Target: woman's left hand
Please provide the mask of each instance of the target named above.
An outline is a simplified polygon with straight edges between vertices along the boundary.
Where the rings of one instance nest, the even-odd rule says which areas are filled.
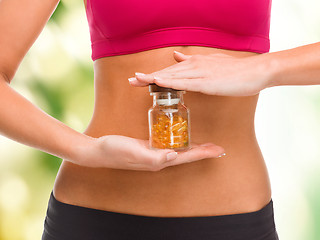
[[[265,60],[263,54],[246,57],[236,57],[221,53],[217,53],[206,55],[188,55],[178,52],[174,52],[174,57],[177,63],[161,70],[148,74],[141,75],[136,73],[135,77],[129,79],[131,86],[139,87],[148,86],[149,83],[155,83],[160,86],[182,90],[199,92],[210,95],[239,96],[248,96],[257,94],[262,90],[270,86],[270,78],[271,74],[268,70],[268,65]]]

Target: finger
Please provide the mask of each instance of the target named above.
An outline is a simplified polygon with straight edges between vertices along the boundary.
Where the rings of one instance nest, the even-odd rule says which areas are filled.
[[[136,73],[135,79],[139,82],[145,84],[153,83],[154,82],[154,78],[155,76],[151,74],[139,75]]]
[[[147,140],[142,140],[138,142],[142,148],[137,152],[139,152],[137,157],[138,157],[142,160],[144,160],[142,162],[149,165],[161,165],[167,161],[167,154],[175,152],[174,149],[150,149],[149,146],[149,141]]]
[[[137,75],[137,77],[128,78],[129,81],[132,86],[146,86],[151,83],[155,83],[156,79],[156,78],[161,79],[181,79],[198,78],[202,78],[204,77],[202,73],[198,71],[192,70],[194,69],[188,70],[175,72],[165,73],[167,72],[162,72],[156,75],[152,74],[148,74],[144,76],[141,76]]]
[[[166,68],[164,68],[158,71],[151,73],[152,74],[156,75],[162,73],[166,73],[175,72],[184,71],[192,68],[192,66],[189,61],[185,60],[187,61],[180,62],[172,65]]]
[[[174,51],[174,57],[177,62],[180,62],[185,60],[191,57],[191,55],[189,56],[190,55],[186,55],[180,52],[176,51]]]
[[[218,52],[219,53],[214,53],[208,54],[214,57],[220,57],[235,58],[241,58],[241,55],[238,56],[230,55],[226,53],[222,53]]]
[[[212,143],[208,143],[207,145],[201,145],[197,147],[194,147],[187,151],[183,152],[178,152],[178,154],[177,158],[171,161],[166,162],[165,165],[168,166],[176,165],[185,163],[192,162],[208,158],[217,158],[225,152],[224,148],[221,147]]]
[[[172,149],[164,149],[162,150],[159,149],[155,150],[151,150],[149,155],[148,156],[145,160],[147,164],[149,169],[152,171],[157,171],[163,168],[167,162],[172,161],[178,156],[178,152],[177,152]]]
[[[201,78],[205,77],[203,73],[200,71],[193,69],[188,69],[181,71],[171,72],[167,73],[167,72],[157,74],[155,77],[162,78],[170,78],[174,79],[185,78]]]
[[[132,86],[137,87],[141,87],[148,86],[149,82],[147,81],[142,81],[138,80],[134,77],[130,78],[128,78],[129,84]]]
[[[128,161],[129,164],[132,165],[133,169],[130,166],[129,169],[133,170],[155,171],[159,171],[162,167],[163,168],[164,163],[167,162],[166,154],[164,154],[156,155],[153,153],[153,155],[149,156],[143,155],[145,154],[140,155],[139,160],[140,161]]]
[[[199,71],[192,69],[187,69],[183,70],[179,70],[174,72],[167,72],[163,71],[159,72],[156,74],[148,74],[144,76],[140,75],[142,76],[139,75],[136,77],[134,79],[141,82],[148,83],[154,82],[155,78],[159,78],[161,79],[163,78],[168,79],[172,79],[191,78],[201,78],[205,77],[203,73],[200,71]]]
[[[174,73],[187,70],[192,69],[192,67],[189,62],[182,62],[180,63],[174,64],[168,67],[162,69],[158,71],[153,72],[149,74],[142,73],[138,72],[135,73],[135,77],[138,79],[151,79],[155,76],[158,76],[163,75],[163,76],[168,73]]]
[[[185,59],[187,60],[183,61],[170,65],[167,67],[153,73],[157,73],[161,71],[168,71],[168,72],[173,70],[174,71],[182,69],[189,68],[190,61],[186,61],[189,59]]]
[[[159,86],[163,87],[176,89],[190,91],[195,91],[200,92],[203,87],[204,79],[205,78],[183,78],[181,79],[154,79],[154,83],[155,83]]]

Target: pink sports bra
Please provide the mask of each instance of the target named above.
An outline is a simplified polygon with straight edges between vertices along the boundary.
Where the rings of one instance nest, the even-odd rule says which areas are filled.
[[[91,58],[94,60],[103,57],[134,53],[136,52],[169,46],[180,45],[194,45],[262,53],[268,52],[270,48],[269,34],[270,22],[271,0],[87,0],[86,7],[86,14],[88,21],[90,33],[92,53]]]

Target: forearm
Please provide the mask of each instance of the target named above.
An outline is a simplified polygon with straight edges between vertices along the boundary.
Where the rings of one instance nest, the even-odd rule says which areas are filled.
[[[285,50],[279,51],[260,55],[262,60],[263,64],[266,64],[269,77],[267,81],[267,87],[277,86],[282,85],[315,85],[320,84],[320,42]]]
[[[10,86],[4,79],[0,74],[0,134],[18,142],[48,153],[63,159],[68,160],[77,164],[82,164],[78,158],[80,152],[89,147],[92,142],[93,138],[84,134],[78,132],[59,121],[38,108],[25,98],[14,90]]]

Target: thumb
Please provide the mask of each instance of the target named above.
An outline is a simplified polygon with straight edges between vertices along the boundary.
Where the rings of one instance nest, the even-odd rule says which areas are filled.
[[[174,57],[177,62],[180,62],[185,60],[191,57],[191,55],[186,55],[180,52],[176,51],[174,51]]]

